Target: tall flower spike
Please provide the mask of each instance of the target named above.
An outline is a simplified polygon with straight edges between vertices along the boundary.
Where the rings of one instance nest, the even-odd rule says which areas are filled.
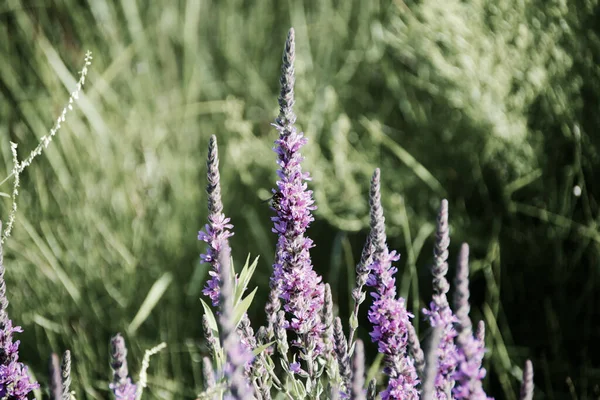
[[[62,400],[62,381],[61,376],[60,361],[58,355],[52,352],[49,362],[49,373],[50,381],[49,388],[51,400]]]
[[[120,333],[117,333],[111,340],[111,368],[113,371],[113,379],[109,386],[109,388],[113,391],[116,400],[135,400],[136,396],[137,385],[133,384],[129,376],[127,361],[127,350],[124,339]]]
[[[433,400],[436,392],[435,389],[436,376],[438,373],[438,349],[443,331],[443,327],[437,325],[434,329],[430,338],[429,345],[427,351],[427,356],[426,367],[423,379],[421,400]]]
[[[450,242],[448,220],[448,202],[444,199],[441,203],[437,220],[437,227],[434,251],[434,261],[432,269],[433,281],[433,298],[428,309],[424,309],[423,313],[428,317],[430,325],[435,328],[440,327],[442,331],[437,352],[438,360],[437,376],[435,382],[435,392],[434,399],[441,400],[451,399],[451,390],[454,385],[453,374],[456,367],[456,347],[454,343],[456,332],[454,325],[457,321],[450,308],[447,297],[449,286],[446,276],[448,269],[448,248]]]
[[[472,334],[472,324],[469,315],[470,309],[469,298],[470,294],[469,287],[469,268],[468,266],[469,250],[468,244],[464,243],[461,247],[458,260],[458,265],[456,273],[455,282],[454,304],[456,317],[458,318],[457,330],[458,332],[458,339],[462,338],[463,342],[465,337]]]
[[[221,239],[217,245],[219,249],[217,261],[219,265],[219,307],[220,311],[219,320],[219,333],[226,360],[224,374],[227,381],[227,386],[234,400],[248,400],[253,399],[253,392],[252,388],[247,381],[244,374],[246,364],[252,360],[252,356],[247,349],[242,343],[237,333],[234,318],[234,307],[233,300],[234,294],[233,277],[230,259],[231,249],[225,239]]]
[[[334,334],[333,325],[333,301],[332,297],[331,288],[329,284],[324,284],[324,306],[321,312],[321,318],[324,328],[323,332],[324,354],[328,356],[333,354],[333,332]]]
[[[13,341],[13,334],[23,332],[20,326],[14,326],[6,311],[8,305],[8,301],[6,297],[6,288],[4,278],[5,271],[3,261],[2,245],[0,243],[0,398],[8,398],[14,400],[25,400],[30,392],[39,387],[39,384],[30,382],[30,379],[27,373],[27,367],[22,363],[18,361],[19,357],[18,352],[20,341]],[[0,222],[0,234],[3,229]]]
[[[71,354],[69,350],[66,350],[63,356],[61,368],[62,382],[62,400],[71,400],[70,386],[71,384]]]
[[[472,325],[468,314],[470,310],[469,301],[469,272],[468,261],[469,249],[467,244],[463,244],[461,248],[456,275],[455,306],[458,321],[456,325],[458,334],[456,338],[457,350],[456,358],[457,366],[452,377],[456,382],[452,392],[454,399],[463,399],[484,400],[488,399],[482,387],[482,380],[486,374],[485,369],[481,367],[485,350],[483,338],[484,334],[484,326],[482,322],[478,325],[477,336],[473,336]]]
[[[419,398],[416,386],[419,382],[413,362],[407,353],[408,327],[410,314],[406,311],[405,299],[396,297],[395,274],[397,270],[391,263],[400,259],[395,251],[389,251],[387,247],[383,211],[381,204],[380,183],[380,170],[376,169],[371,180],[370,201],[371,233],[375,249],[368,279],[366,284],[376,289],[372,294],[374,301],[367,316],[373,326],[373,330],[370,335],[373,341],[377,343],[379,352],[383,354],[385,366],[384,371],[390,378],[386,390],[381,393],[382,400],[394,399],[411,400]]]
[[[357,340],[354,351],[353,364],[352,378],[351,391],[351,399],[356,400],[366,400],[365,387],[364,389],[365,381],[365,362],[364,345],[361,340]]]
[[[534,383],[533,382],[533,368],[532,364],[530,360],[526,360],[525,365],[523,371],[523,379],[521,388],[520,393],[520,400],[532,400],[533,398]]]
[[[343,332],[343,328],[340,317],[336,317],[334,321],[334,329],[335,349],[340,373],[345,390],[346,394],[348,390],[351,387],[352,373],[348,351],[346,338]]]
[[[424,373],[425,363],[425,357],[418,337],[415,329],[413,325],[409,324],[407,327],[407,338],[410,354],[414,361],[415,368],[420,377],[422,377]]]
[[[204,382],[204,387],[205,391],[210,391],[215,388],[216,384],[216,380],[211,360],[207,357],[204,357],[202,363],[202,370]],[[217,396],[213,396],[210,398],[217,399]]]
[[[213,306],[217,306],[219,297],[219,272],[218,255],[221,250],[221,243],[228,246],[228,240],[233,234],[230,230],[234,227],[230,223],[230,219],[224,216],[221,195],[218,149],[216,135],[211,135],[209,142],[207,164],[207,177],[208,183],[206,189],[208,197],[208,224],[206,224],[204,230],[198,233],[198,239],[207,243],[208,247],[205,253],[200,256],[202,262],[210,263],[213,269],[209,273],[211,278],[202,292],[211,299]]]
[[[285,318],[285,312],[281,310],[277,313],[277,317],[274,326],[274,333],[276,341],[277,348],[279,352],[283,359],[287,361],[287,354],[289,350],[287,335],[285,328],[286,323]]]
[[[350,317],[350,331],[348,339],[348,347],[352,347],[356,330],[358,327],[358,314],[360,305],[364,302],[366,296],[363,288],[367,281],[369,273],[369,267],[372,261],[373,254],[375,249],[371,237],[371,232],[367,236],[362,252],[360,260],[356,267],[356,287],[352,290],[352,295],[354,302],[354,308],[351,316]]]
[[[293,125],[296,119],[293,111],[294,97],[294,69],[293,64],[295,56],[294,30],[290,29],[284,50],[280,81],[281,89],[279,100],[280,112],[274,124],[279,133],[279,137],[275,142],[274,150],[277,155],[277,162],[279,166],[277,188],[272,191],[279,199],[277,206],[273,208],[277,215],[271,218],[274,223],[273,232],[278,235],[277,248],[271,287],[279,289],[284,309],[289,316],[287,325],[297,336],[293,343],[303,351],[301,357],[307,362],[311,376],[310,365],[315,355],[321,354],[323,325],[321,321],[319,311],[323,306],[324,289],[320,278],[313,269],[309,251],[313,246],[313,241],[305,235],[307,228],[314,219],[311,213],[315,208],[312,196],[312,191],[308,190],[306,181],[310,180],[310,175],[302,170],[301,163],[303,159],[300,150],[308,141]]]

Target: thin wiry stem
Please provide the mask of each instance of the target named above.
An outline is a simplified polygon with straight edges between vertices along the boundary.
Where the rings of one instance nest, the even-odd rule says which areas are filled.
[[[72,104],[78,97],[84,84],[92,58],[92,52],[86,51],[84,66],[80,73],[80,78],[74,91],[70,95],[67,106],[63,110],[49,134],[42,137],[38,145],[30,154],[26,159],[21,162],[18,161],[17,152],[17,144],[11,142],[11,150],[13,157],[13,168],[11,174],[4,179],[0,184],[1,185],[9,179],[14,176],[12,199],[12,208],[7,223],[6,229],[0,240],[0,244],[4,244],[6,240],[11,234],[17,210],[17,200],[20,174],[24,169],[30,165],[33,160],[43,152],[48,146],[65,121],[67,112],[73,109]]]

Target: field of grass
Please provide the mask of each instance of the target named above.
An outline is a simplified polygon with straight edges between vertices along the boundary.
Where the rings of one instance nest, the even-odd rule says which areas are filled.
[[[473,259],[472,316],[487,323],[487,385],[496,398],[515,399],[523,360],[533,359],[538,398],[597,398],[600,394],[600,356],[591,351],[600,339],[600,245],[597,173],[600,163],[600,10],[596,0],[558,1],[317,1],[295,2],[222,0],[218,1],[3,0],[0,4],[0,180],[12,173],[11,141],[18,144],[21,159],[47,134],[75,86],[86,50],[94,57],[84,92],[51,146],[22,174],[15,230],[4,246],[10,317],[23,328],[21,358],[44,383],[49,352],[70,349],[73,355],[73,383],[78,399],[108,399],[108,345],[111,335],[121,331],[129,342],[131,369],[138,370],[144,350],[164,341],[169,347],[152,359],[147,398],[193,398],[201,389],[200,357],[207,352],[202,338],[200,297],[208,268],[197,259],[203,248],[196,235],[206,221],[205,160],[209,135],[218,135],[225,211],[235,226],[232,245],[237,266],[250,254],[261,258],[252,284],[260,288],[250,313],[256,327],[262,322],[275,241],[266,200],[275,184],[274,127],[282,44],[290,25],[297,31],[296,106],[299,126],[308,136],[304,166],[312,175],[317,219],[308,232],[318,245],[312,250],[313,264],[331,286],[340,315],[348,315],[354,268],[368,227],[368,181],[375,167],[381,167],[390,246],[401,252],[399,289],[416,315],[430,297],[430,267],[436,210],[442,197],[449,199],[453,261],[463,240],[471,244]],[[0,219],[10,215],[11,198],[1,197]],[[11,194],[11,179],[0,186],[0,192]],[[358,333],[367,342],[366,329]]]

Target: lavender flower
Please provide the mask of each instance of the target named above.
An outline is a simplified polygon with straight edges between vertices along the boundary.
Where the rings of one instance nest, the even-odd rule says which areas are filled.
[[[372,261],[372,258],[375,248],[372,241],[370,232],[367,236],[362,252],[360,260],[356,267],[356,286],[351,293],[354,300],[354,308],[351,316],[350,317],[350,330],[348,340],[348,346],[351,347],[353,342],[355,333],[358,326],[358,314],[360,305],[364,302],[366,296],[363,288],[367,281],[369,273],[369,267]]]
[[[472,325],[468,315],[470,310],[469,299],[468,259],[469,249],[467,244],[463,244],[461,248],[456,276],[455,308],[458,320],[457,329],[458,335],[456,339],[457,347],[456,361],[457,367],[452,377],[457,382],[451,392],[455,399],[465,399],[484,400],[488,399],[482,387],[482,380],[486,374],[485,369],[481,367],[485,349],[483,338],[484,332],[484,326],[481,322],[478,328],[477,337],[473,337]]]
[[[285,329],[286,324],[285,315],[284,311],[280,310],[277,315],[274,325],[274,333],[276,341],[277,348],[279,352],[283,359],[287,361],[287,355],[289,348],[288,344],[287,333]]]
[[[18,352],[20,343],[18,340],[13,342],[13,334],[24,332],[20,326],[14,326],[7,313],[8,301],[6,295],[6,287],[4,279],[4,271],[2,246],[0,243],[0,398],[7,398],[17,400],[22,400],[26,399],[28,394],[35,389],[39,388],[39,384],[35,382],[32,383],[27,373],[27,367],[22,363],[18,361],[19,356]],[[0,222],[0,232],[2,227]]]
[[[339,370],[345,390],[350,389],[352,378],[352,369],[348,352],[347,343],[340,318],[336,317],[334,321],[334,332],[335,350],[339,367]]]
[[[279,97],[280,113],[274,125],[279,132],[279,137],[275,142],[274,150],[277,154],[279,166],[277,188],[273,193],[278,194],[279,200],[277,207],[273,207],[277,214],[271,219],[274,223],[273,233],[278,234],[277,250],[271,287],[281,289],[280,296],[284,304],[284,309],[291,317],[288,321],[288,327],[299,336],[293,343],[306,353],[304,359],[308,362],[321,351],[321,337],[324,328],[318,312],[323,306],[323,285],[320,278],[312,268],[309,251],[314,242],[305,235],[307,228],[314,219],[310,212],[316,208],[313,204],[312,191],[308,190],[306,181],[310,180],[309,174],[302,171],[300,149],[307,141],[303,134],[294,127],[296,117],[293,112],[294,96],[293,88],[295,79],[293,63],[295,56],[294,30],[290,28],[285,47],[280,83],[282,88]],[[313,352],[312,356],[307,354]]]
[[[361,340],[357,340],[354,351],[353,364],[352,376],[351,391],[351,399],[356,400],[366,400],[366,396],[364,387],[365,381],[365,362],[364,345]]]
[[[329,284],[324,284],[324,305],[321,311],[321,319],[324,327],[322,336],[323,340],[323,353],[328,356],[333,354],[333,346],[334,348],[333,339],[334,335],[333,324],[334,317],[333,316],[333,301],[331,292],[331,288]]]
[[[432,269],[433,279],[433,299],[428,310],[424,308],[423,312],[429,319],[430,325],[435,328],[439,326],[442,330],[437,353],[438,359],[437,375],[435,382],[435,399],[444,400],[451,399],[451,390],[454,385],[453,374],[456,367],[456,347],[454,343],[456,332],[453,325],[458,321],[450,309],[447,297],[449,286],[446,276],[448,269],[448,249],[450,241],[448,223],[448,202],[444,199],[441,203],[437,221],[437,228],[434,252],[434,264]]]
[[[219,297],[219,272],[218,255],[221,250],[221,245],[228,245],[228,238],[234,234],[231,231],[233,225],[229,223],[230,219],[225,217],[221,197],[218,151],[216,135],[210,137],[207,162],[207,178],[208,182],[206,190],[208,195],[208,224],[205,225],[205,230],[198,233],[198,239],[207,243],[208,247],[206,252],[200,256],[202,262],[211,263],[213,270],[208,273],[211,277],[203,291],[205,295],[211,298],[213,306],[217,306]]]
[[[58,355],[52,352],[49,362],[49,370],[50,382],[49,386],[50,396],[52,400],[62,400],[62,381],[61,376],[60,361]]]
[[[444,329],[441,325],[434,328],[434,329],[430,338],[429,347],[427,353],[426,369],[423,375],[422,389],[421,398],[424,400],[428,400],[433,399],[436,392],[435,388],[436,378],[438,375],[439,362],[438,364],[438,351],[441,338]]]
[[[267,318],[267,324],[266,331],[268,340],[274,338],[274,326],[277,322],[277,316],[281,308],[280,290],[279,285],[277,281],[271,278],[270,285],[271,291],[270,289],[269,298],[265,307],[265,311]],[[277,259],[274,264],[278,264]]]
[[[204,357],[202,361],[202,370],[204,381],[204,385],[205,391],[209,391],[215,388],[216,382],[215,376],[211,361],[208,357]],[[218,396],[213,396],[214,400]]]
[[[219,333],[226,360],[224,372],[231,399],[240,400],[253,399],[253,388],[248,384],[244,372],[247,364],[252,361],[252,355],[248,352],[247,347],[242,344],[236,330],[233,313],[233,278],[231,269],[230,258],[231,250],[225,239],[221,238],[215,247],[219,249],[217,255],[218,257],[217,262],[219,266],[219,298],[218,300],[220,312],[219,317]]]
[[[525,365],[523,371],[523,379],[521,388],[520,393],[520,400],[532,400],[533,396],[534,383],[533,382],[533,369],[532,364],[530,360],[526,360]]]
[[[407,338],[408,346],[409,350],[414,362],[415,368],[419,376],[422,377],[424,373],[425,363],[425,357],[422,349],[415,329],[413,325],[409,324],[407,327]]]
[[[111,367],[113,371],[113,380],[109,385],[109,387],[114,393],[116,400],[135,400],[136,396],[137,386],[131,380],[128,375],[127,354],[127,350],[124,339],[119,332],[111,340]]]
[[[395,251],[389,251],[386,243],[385,226],[380,191],[380,170],[376,169],[371,181],[370,200],[371,232],[375,249],[368,279],[367,285],[374,287],[376,291],[372,294],[374,301],[367,316],[373,326],[373,330],[370,334],[373,341],[378,344],[378,349],[384,356],[385,366],[384,371],[390,378],[387,389],[381,393],[382,400],[395,399],[409,400],[418,398],[418,392],[416,386],[419,382],[412,359],[407,355],[408,326],[410,314],[406,310],[404,298],[396,298],[396,290],[394,274],[397,270],[391,263],[400,259]]]

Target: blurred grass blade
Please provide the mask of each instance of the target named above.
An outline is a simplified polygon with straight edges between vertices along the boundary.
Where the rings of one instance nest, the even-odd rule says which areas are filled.
[[[386,147],[417,176],[438,195],[445,196],[446,193],[440,182],[413,156],[401,146],[383,132],[381,125],[378,121],[372,121],[366,118],[362,118],[361,123],[374,138],[375,140],[380,142]]]
[[[147,318],[164,294],[173,279],[171,272],[166,272],[154,283],[136,315],[128,327],[127,331],[129,335],[134,335],[139,327]]]

